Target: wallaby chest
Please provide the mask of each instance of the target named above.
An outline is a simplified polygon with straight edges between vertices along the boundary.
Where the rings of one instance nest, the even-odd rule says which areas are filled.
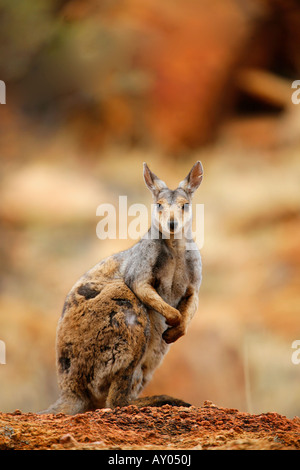
[[[164,248],[159,251],[153,271],[154,279],[154,286],[161,297],[171,306],[176,307],[180,300],[184,295],[189,284],[190,275],[184,251],[171,250],[164,247]]]

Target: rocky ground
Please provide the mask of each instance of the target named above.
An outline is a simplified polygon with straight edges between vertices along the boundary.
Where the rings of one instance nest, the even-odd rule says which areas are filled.
[[[23,413],[18,410],[12,413],[0,413],[0,450],[68,450],[72,449],[103,450],[206,450],[221,449],[244,450],[300,450],[300,417],[289,419],[277,413],[266,413],[254,415],[233,409],[218,407],[207,400],[202,407],[178,408],[167,405],[160,408],[147,407],[139,409],[135,406],[113,409],[103,409],[73,416],[61,415],[39,415],[31,413]]]

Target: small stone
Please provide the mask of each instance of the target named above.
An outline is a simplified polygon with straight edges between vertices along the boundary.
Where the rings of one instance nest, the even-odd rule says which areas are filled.
[[[72,435],[68,433],[60,437],[59,442],[65,446],[72,447],[77,447],[79,444],[76,440]]]
[[[192,448],[190,449],[193,450],[203,450],[203,448],[201,444],[199,442],[199,444]]]
[[[217,406],[215,404],[214,405],[212,401],[206,400],[205,400],[203,404],[204,407],[217,408]]]
[[[110,408],[104,408],[97,410],[100,411],[102,413],[107,413],[112,411],[112,409]]]

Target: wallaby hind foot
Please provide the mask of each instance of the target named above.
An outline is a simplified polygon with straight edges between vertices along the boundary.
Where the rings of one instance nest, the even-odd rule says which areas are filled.
[[[61,413],[69,415],[73,415],[83,413],[90,410],[87,402],[81,399],[71,395],[67,396],[61,395],[56,402],[51,405],[48,409],[41,411],[37,414],[56,414]]]

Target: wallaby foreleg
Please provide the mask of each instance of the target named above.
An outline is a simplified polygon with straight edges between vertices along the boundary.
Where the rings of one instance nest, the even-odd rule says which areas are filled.
[[[165,317],[167,324],[171,326],[175,326],[179,324],[181,320],[181,316],[179,311],[168,304],[164,301],[156,291],[153,286],[147,283],[143,283],[135,282],[133,286],[133,290],[134,292],[140,300],[142,302],[147,306],[151,308],[159,313]]]

